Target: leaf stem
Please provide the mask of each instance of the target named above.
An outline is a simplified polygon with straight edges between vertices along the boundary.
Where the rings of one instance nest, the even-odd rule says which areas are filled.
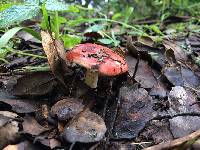
[[[80,23],[86,22],[90,21],[88,22],[104,21],[115,23],[119,24],[127,28],[133,29],[134,30],[140,33],[145,36],[148,36],[148,34],[139,29],[138,29],[135,27],[130,25],[123,22],[110,19],[100,18],[95,18],[93,19],[89,19],[91,20],[86,19],[82,19],[81,18]],[[73,21],[72,22],[73,24]]]
[[[59,25],[60,27],[59,23],[58,12],[57,10],[55,13],[55,35],[56,39],[59,39]]]
[[[38,58],[47,59],[47,57],[45,56],[36,55],[36,54],[27,53],[20,51],[16,51],[9,49],[8,50],[8,51],[16,53],[22,55],[34,57]]]
[[[7,64],[9,64],[9,63],[6,59],[2,58],[0,58],[0,61],[2,61]]]

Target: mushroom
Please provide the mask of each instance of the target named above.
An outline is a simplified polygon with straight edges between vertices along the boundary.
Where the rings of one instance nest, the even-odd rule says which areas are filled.
[[[99,75],[106,76],[115,76],[124,73],[128,71],[128,66],[125,60],[120,56],[108,48],[100,45],[89,43],[85,43],[87,44],[80,44],[71,50],[67,52],[66,57],[69,62],[72,62],[78,64],[83,67],[87,69],[85,80],[85,82],[88,86],[92,88],[96,88],[97,87],[98,77]]]

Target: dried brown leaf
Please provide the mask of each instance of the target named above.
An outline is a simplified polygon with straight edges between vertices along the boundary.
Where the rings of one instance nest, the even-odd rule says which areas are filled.
[[[38,107],[34,104],[32,100],[24,100],[8,99],[1,99],[0,102],[6,103],[7,104],[11,106],[13,111],[17,112],[18,113],[29,113],[37,111]]]
[[[152,71],[152,70],[148,64],[148,63],[142,60],[141,61],[140,59],[139,64],[135,77],[135,80],[139,83],[140,83],[142,87],[147,88],[152,88],[155,84],[156,86],[157,82]],[[125,58],[127,62],[129,67],[129,71],[128,71],[131,76],[133,76],[135,69],[135,65],[137,61],[136,59],[130,56],[126,56],[126,58]]]
[[[26,116],[24,119],[24,121],[22,125],[23,125],[23,132],[26,133],[33,135],[37,135],[41,134],[41,133],[46,131],[49,130],[49,129],[42,126],[31,116]]]
[[[155,43],[154,42],[152,38],[145,36],[139,36],[138,38],[138,42],[142,43],[143,44],[148,46],[153,47]]]
[[[85,111],[75,120],[68,126],[66,127],[65,128],[63,135],[64,139],[69,142],[73,143],[74,142],[81,142],[86,143],[99,141],[103,138],[106,131],[106,127],[104,122],[102,118],[98,115],[97,114],[90,111]]]
[[[17,83],[14,85],[13,89],[12,94],[18,96],[39,96],[49,94],[53,89],[53,88],[56,84],[55,79],[54,81],[54,76],[48,73],[45,73],[37,72],[35,73],[23,76],[21,78],[17,79]]]
[[[175,57],[178,62],[182,62],[182,63],[187,61],[187,56],[181,48],[180,46],[173,42],[168,40],[163,40],[163,45],[165,46],[166,50],[171,50],[169,49],[173,50]]]
[[[51,34],[47,31],[41,31],[42,43],[43,48],[47,56],[48,62],[50,66],[50,68],[54,75],[62,84],[63,85],[65,85],[64,78],[63,68],[62,65],[64,64],[65,58],[64,53],[65,53],[63,48],[64,48],[61,43],[57,41],[57,42],[52,38]],[[58,55],[60,54],[61,56]]]
[[[152,108],[153,106],[152,99],[148,94],[148,93],[145,89],[141,88],[138,89],[136,86],[132,85],[131,86],[127,85],[120,88],[120,90],[119,95],[121,104],[120,105],[118,115],[115,124],[113,132],[113,138],[116,139],[124,139],[122,138],[131,139],[137,137],[139,133],[143,130],[146,124],[152,119],[155,112]]]
[[[10,113],[3,113],[6,114],[8,116],[0,115],[0,124],[2,125],[0,126],[0,149],[2,149],[5,145],[10,144],[11,142],[16,142],[20,137],[18,124],[19,125],[19,122],[18,121],[16,121],[10,118],[10,116],[12,116]],[[6,117],[9,116],[9,117]]]
[[[34,145],[31,143],[27,141],[25,141],[18,144],[14,145],[9,145],[2,150],[43,150],[43,148],[39,148],[38,146]]]

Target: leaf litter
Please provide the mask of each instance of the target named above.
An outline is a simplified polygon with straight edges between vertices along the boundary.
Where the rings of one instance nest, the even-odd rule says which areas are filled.
[[[199,55],[198,46],[199,36],[195,34],[188,37],[188,43],[182,39],[165,39],[162,43],[158,44],[150,37],[131,38],[127,43],[128,52],[125,57],[129,67],[129,75],[125,74],[115,78],[110,83],[112,88],[105,92],[88,89],[85,91],[81,78],[84,68],[71,66],[65,59],[65,54],[63,46],[59,41],[55,41],[48,32],[42,32],[44,50],[47,55],[49,65],[53,75],[49,72],[39,72],[21,75],[14,75],[16,78],[12,78],[1,77],[1,83],[4,88],[10,92],[11,98],[3,98],[6,91],[2,90],[0,110],[4,111],[4,113],[0,113],[0,129],[2,132],[0,140],[5,149],[15,148],[17,149],[29,147],[36,149],[40,149],[44,147],[51,149],[59,147],[69,148],[71,146],[75,148],[86,148],[94,146],[100,148],[105,147],[116,148],[135,148],[135,143],[140,143],[148,141],[142,145],[146,147],[168,141],[172,141],[176,138],[181,138],[199,129],[200,113],[198,102],[199,75],[198,66],[191,65],[194,58]],[[80,91],[68,92],[72,89],[71,78],[74,82],[81,83],[78,90],[82,90],[81,94],[76,93]],[[186,51],[187,47],[183,47],[184,44],[191,46],[192,54]],[[98,89],[106,89],[108,84],[99,84]],[[93,105],[89,107],[86,98],[91,98],[90,101],[94,101]],[[77,77],[67,73],[71,68],[77,75]],[[25,138],[25,141],[20,141],[19,137]],[[9,112],[6,117],[4,114],[5,110]],[[12,138],[7,136],[9,130]],[[111,115],[105,115],[105,113],[111,113]],[[13,141],[17,144],[13,146]],[[58,85],[62,84],[62,88]],[[27,61],[26,59],[22,64]]]

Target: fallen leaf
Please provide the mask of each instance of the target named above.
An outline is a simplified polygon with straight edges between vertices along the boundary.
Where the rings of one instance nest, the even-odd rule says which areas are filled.
[[[133,142],[133,144],[130,142],[125,142],[127,143],[121,142],[110,142],[109,146],[108,144],[108,149],[111,150],[123,150],[130,149],[134,150],[137,149],[136,143],[135,145]],[[101,146],[100,149],[103,149]]]
[[[148,63],[142,60],[140,60],[139,63],[137,71],[135,76],[135,80],[139,83],[140,83],[143,88],[152,88],[155,84],[156,86],[157,82],[152,71],[152,70],[148,64]],[[135,69],[135,65],[137,61],[136,59],[130,56],[126,56],[126,58],[125,58],[128,65],[129,69],[128,71],[131,76],[133,76]]]
[[[36,43],[40,43],[42,42],[29,33],[24,31],[19,31],[17,34],[17,36],[25,40],[26,41],[28,41]]]
[[[46,145],[44,146],[51,148],[49,149],[53,149],[57,147],[60,147],[61,145],[60,141],[56,140],[58,139],[53,138],[49,139],[50,138],[36,138],[38,139],[34,142],[36,142],[36,141],[41,143],[42,145]]]
[[[173,65],[175,66],[166,66],[163,70],[164,74],[171,83],[176,86],[183,86],[187,85],[191,87],[198,87],[200,82],[198,76],[196,76],[194,72],[190,69],[185,66]]]
[[[52,88],[56,85],[56,81],[54,80],[54,76],[48,73],[37,72],[35,73],[26,75],[21,77],[22,78],[17,79],[17,83],[14,85],[13,90],[11,94],[18,96],[40,96],[49,94],[54,89]]]
[[[190,90],[185,90],[183,87],[179,86],[175,86],[174,88],[173,86],[168,96],[169,105],[169,109],[168,112],[171,116],[176,115],[182,113],[189,113],[200,112],[200,108],[199,108],[198,104],[194,104],[196,103],[196,95],[189,91]]]
[[[169,119],[170,124],[170,128],[172,135],[173,133],[174,138],[180,138],[189,134],[199,129],[200,129],[200,117],[198,116],[178,116],[176,117],[171,118],[173,119]]]
[[[143,132],[139,134],[141,135],[139,137],[142,139],[146,139],[146,141],[151,141],[148,143],[152,145],[152,140],[153,138],[153,143],[156,144],[162,143],[165,142],[172,140],[173,140],[173,135],[172,135],[170,130],[169,128],[169,124],[168,120],[164,120],[165,119],[161,120],[154,120],[150,121],[150,122]]]
[[[58,42],[55,42],[51,35],[48,31],[41,31],[42,43],[43,48],[47,56],[48,62],[50,66],[50,68],[56,78],[65,86],[64,77],[63,68],[67,68],[62,66],[64,63],[62,62],[65,62],[65,56],[62,55],[66,52],[64,52],[64,47],[60,45],[62,43]],[[60,54],[61,56],[58,55]],[[64,61],[63,59],[64,57]]]
[[[97,114],[90,111],[85,111],[75,120],[68,126],[66,126],[64,131],[63,136],[65,140],[72,143],[74,142],[78,142],[87,143],[94,142],[102,140],[104,136],[106,131],[106,127],[104,122],[102,118],[98,115]]]
[[[3,147],[10,143],[15,142],[18,140],[19,140],[20,135],[19,132],[19,122],[14,120],[15,119],[11,119],[11,118],[6,116],[0,115],[0,125],[1,123],[0,130],[0,149],[3,149]],[[7,115],[11,116],[8,114],[7,114]]]
[[[31,116],[27,116],[24,118],[24,122],[22,123],[23,129],[23,133],[27,133],[33,135],[38,135],[50,129],[48,128],[46,128],[42,126]]]
[[[128,85],[120,88],[119,96],[121,105],[120,104],[118,115],[115,124],[113,132],[113,138],[116,139],[123,139],[123,138],[127,139],[131,139],[137,137],[139,133],[143,130],[147,122],[148,123],[153,117],[154,111],[152,108],[153,106],[152,99],[148,94],[148,93],[145,89],[141,88],[138,89],[138,88],[133,85],[130,86]]]
[[[29,113],[37,111],[38,108],[35,103],[31,100],[24,100],[8,99],[1,99],[0,102],[10,105],[12,108],[12,110],[18,113]]]
[[[3,150],[43,150],[43,148],[40,148],[36,145],[34,145],[28,141],[24,141],[20,143],[15,145],[10,145],[6,146]]]
[[[175,57],[178,62],[182,62],[182,63],[187,61],[187,56],[183,50],[184,49],[182,49],[175,43],[171,41],[167,40],[163,40],[163,45],[165,46],[166,50],[171,50],[169,49],[173,50]]]
[[[127,40],[127,44],[126,46],[128,50],[133,57],[138,58],[138,54],[141,60],[142,59],[146,61],[148,61],[149,64],[156,65],[154,66],[158,69],[161,69],[165,64],[165,56],[164,58],[165,51],[161,49],[156,47],[152,47],[144,44],[137,41],[137,39],[134,40],[132,37],[128,37]]]
[[[155,43],[154,42],[152,38],[148,36],[140,36],[137,38],[138,42],[139,42],[143,44],[148,46],[153,47]]]
[[[163,98],[167,96],[168,90],[166,86],[161,82],[157,81],[159,82],[153,86],[153,89],[152,87],[149,93],[150,96],[160,96],[158,97]]]

